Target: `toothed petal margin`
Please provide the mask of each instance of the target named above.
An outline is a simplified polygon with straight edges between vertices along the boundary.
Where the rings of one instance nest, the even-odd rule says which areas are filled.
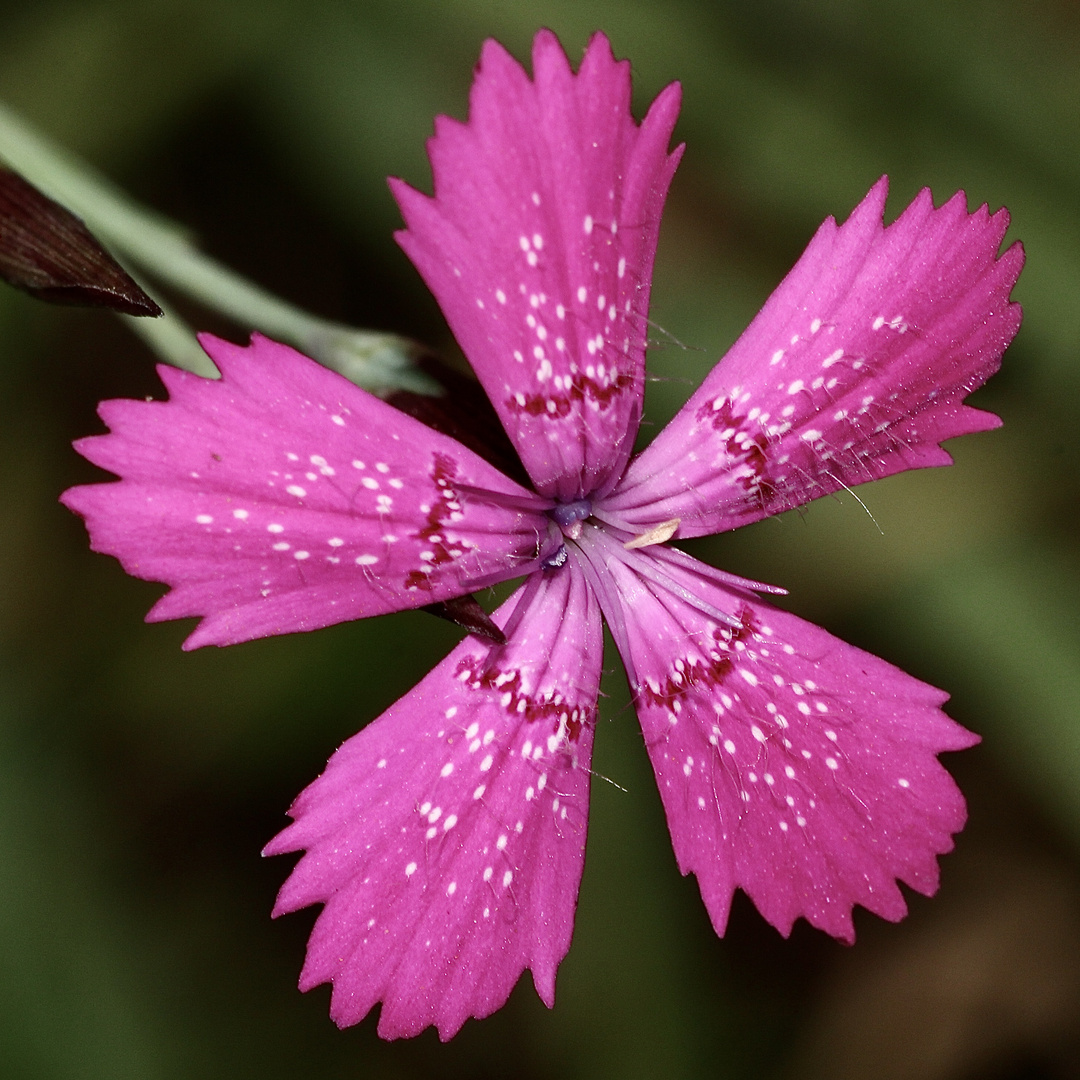
[[[1019,244],[997,255],[1009,221],[1006,210],[991,215],[985,206],[968,215],[962,191],[936,210],[927,189],[887,228],[881,224],[888,183],[881,180],[841,227],[829,218],[754,321],[667,428],[632,464],[604,508],[635,532],[678,516],[680,538],[723,531],[794,507],[825,494],[908,469],[951,463],[940,444],[945,439],[998,426],[997,417],[961,404],[999,368],[1002,354],[1020,326],[1021,310],[1008,297],[1024,262]]]
[[[536,560],[549,529],[542,502],[454,440],[436,433],[288,347],[256,335],[246,349],[205,335],[202,342],[222,373],[222,380],[208,380],[164,366],[158,370],[170,394],[169,402],[109,401],[99,409],[112,433],[80,440],[75,447],[92,462],[123,477],[120,482],[72,488],[61,500],[86,519],[94,549],[118,557],[129,573],[173,587],[151,611],[149,620],[204,616],[184,647],[228,644],[271,634],[312,629],[352,619],[423,605],[470,591],[470,582],[511,578]],[[493,492],[493,501],[457,491],[461,486]],[[497,504],[498,494],[512,496],[513,507]]]
[[[680,870],[695,873],[716,931],[725,930],[733,889],[742,887],[768,921],[786,935],[798,916],[843,940],[853,940],[852,907],[858,903],[887,919],[897,920],[907,912],[896,878],[928,896],[938,888],[937,855],[952,850],[952,834],[962,829],[966,814],[962,795],[935,755],[971,746],[979,740],[940,711],[946,695],[872,656],[787,613],[758,602],[750,594],[716,585],[707,566],[698,574],[669,559],[663,572],[710,606],[737,617],[738,627],[728,626],[634,572],[611,545],[607,555],[612,595],[602,602],[625,606],[627,665],[633,672],[636,707],[664,804]]]
[[[469,637],[400,702],[343,745],[289,811],[296,820],[266,847],[265,854],[307,849],[278,896],[275,916],[317,902],[325,903],[311,938],[300,988],[333,982],[331,1015],[341,1027],[360,1021],[378,1000],[383,1002],[378,1031],[384,1037],[413,1036],[433,1023],[445,1041],[471,1016],[484,1017],[502,1006],[524,968],[531,968],[537,992],[549,1007],[553,1004],[556,967],[569,948],[585,849],[591,751],[602,654],[600,608],[581,577],[568,569],[536,576],[493,616],[510,633],[507,646],[490,648]]]
[[[630,114],[630,64],[615,61],[606,37],[595,35],[575,76],[554,34],[542,30],[533,43],[534,81],[496,41],[486,42],[472,91],[467,125],[441,117],[429,146],[436,192],[430,199],[397,180],[390,182],[408,227],[397,237],[438,300],[457,339],[489,395],[539,493],[568,501],[609,487],[625,468],[640,421],[650,285],[661,211],[681,150],[666,152],[680,103],[677,84],[662,91],[639,128]]]

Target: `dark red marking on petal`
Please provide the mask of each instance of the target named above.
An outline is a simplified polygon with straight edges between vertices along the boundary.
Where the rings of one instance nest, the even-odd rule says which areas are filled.
[[[597,403],[601,409],[606,409],[620,394],[633,387],[633,377],[627,373],[620,374],[610,383],[604,386],[581,372],[572,375],[569,389],[562,393],[547,395],[523,395],[507,399],[506,405],[511,411],[524,412],[533,416],[546,415],[559,418],[567,416],[574,404],[589,400]]]
[[[407,589],[430,589],[429,575],[437,567],[451,562],[458,556],[452,555],[453,545],[446,541],[445,526],[461,509],[460,498],[452,485],[457,473],[456,461],[444,454],[438,452],[434,457],[434,466],[430,475],[439,490],[439,496],[427,511],[427,524],[415,534],[418,539],[430,543],[429,551],[421,553],[431,555],[425,564],[428,570],[412,570],[406,575],[405,584]]]
[[[718,409],[716,403],[702,405],[694,418],[701,424],[709,424],[724,437],[724,433],[730,432],[725,439],[724,448],[733,459],[744,466],[747,471],[733,473],[734,479],[749,493],[759,498],[764,505],[775,493],[775,486],[766,479],[769,462],[767,454],[769,440],[759,426],[755,433],[751,433],[748,416],[735,414],[731,400],[723,399]]]
[[[684,669],[668,676],[663,683],[656,686],[646,683],[637,691],[642,704],[670,707],[671,703],[694,689],[711,689],[721,686],[726,680],[732,669],[735,646],[756,634],[758,630],[753,611],[746,605],[738,611],[739,627],[718,626],[712,631],[713,645],[708,651],[709,661],[708,665],[686,664]]]
[[[594,719],[594,710],[581,705],[571,706],[560,692],[552,691],[540,698],[524,692],[522,673],[518,670],[503,670],[496,664],[484,666],[479,658],[471,657],[460,661],[455,673],[456,677],[474,690],[493,690],[501,693],[501,704],[508,715],[516,715],[530,722],[545,720],[559,720],[560,731],[570,743],[576,743],[584,726]]]

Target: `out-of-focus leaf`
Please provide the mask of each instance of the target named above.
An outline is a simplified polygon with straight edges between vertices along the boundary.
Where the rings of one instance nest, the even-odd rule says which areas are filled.
[[[717,939],[702,908],[695,878],[680,879],[675,869],[662,807],[635,718],[622,671],[604,678],[590,802],[589,847],[572,948],[560,971],[555,1017],[546,1034],[549,1075],[587,1077],[591,1080],[648,1080],[660,1076],[693,1078],[769,1075],[775,1052],[753,1046],[753,1070],[741,1058],[752,1043],[743,1034],[753,1003],[739,997],[730,968],[730,951]],[[605,655],[616,655],[609,638]]]
[[[96,828],[94,809],[78,781],[18,736],[6,687],[0,686],[0,1019],[0,1060],[4,1077],[18,1080],[153,1080],[170,1074],[139,970],[143,964],[117,887],[105,880],[94,864],[109,844]]]
[[[235,77],[236,72],[282,33],[282,17],[300,6],[289,0],[151,0],[52,0],[38,4],[7,6],[0,46],[0,98],[71,150],[97,163],[138,160],[148,143],[166,127],[182,120],[186,112],[213,88]]]
[[[1023,546],[1001,546],[976,551],[939,568],[905,590],[904,598],[886,607],[883,618],[907,623],[919,619],[918,650],[925,652],[932,679],[937,668],[951,673],[950,690],[961,692],[977,707],[972,720],[986,739],[988,749],[1016,770],[1033,797],[1080,842],[1080,637],[1078,567],[1072,554],[1031,540]]]
[[[105,307],[133,316],[161,316],[162,310],[105,250],[79,218],[43,194],[15,172],[0,168],[0,278],[44,301],[77,306]]]

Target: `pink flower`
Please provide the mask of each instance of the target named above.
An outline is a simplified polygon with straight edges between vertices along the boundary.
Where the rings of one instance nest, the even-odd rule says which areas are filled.
[[[440,117],[430,148],[436,196],[391,182],[408,226],[398,239],[433,291],[533,481],[528,491],[475,455],[282,345],[255,336],[249,349],[205,339],[224,378],[215,383],[163,367],[169,402],[108,401],[100,410],[112,433],[79,442],[79,451],[123,480],[69,490],[63,501],[86,518],[95,548],[118,556],[130,573],[172,586],[149,618],[203,617],[186,647],[308,629],[463,595],[485,584],[525,576],[520,589],[494,614],[506,645],[467,638],[407,696],[342,746],[290,810],[294,820],[265,851],[306,851],[279,895],[275,915],[322,902],[301,978],[302,989],[333,982],[331,1014],[341,1026],[357,1022],[381,1001],[380,1034],[410,1036],[434,1023],[443,1038],[501,1006],[525,967],[550,1007],[557,965],[568,950],[585,848],[591,756],[606,618],[627,668],[681,871],[695,873],[716,932],[723,933],[734,889],[741,888],[784,935],[798,917],[850,942],[855,903],[895,921],[906,912],[898,880],[927,895],[938,887],[937,859],[966,818],[962,796],[935,756],[977,741],[940,711],[946,695],[756,597],[762,587],[707,567],[665,542],[728,530],[848,486],[911,468],[949,463],[940,441],[999,423],[962,400],[994,372],[1021,319],[1009,296],[1024,259],[1017,245],[998,258],[1007,213],[967,212],[962,192],[937,210],[925,190],[891,227],[881,225],[887,185],[881,180],[841,227],[829,218],[757,318],[651,447],[631,459],[642,408],[649,286],[662,204],[682,148],[667,152],[680,98],[677,84],[664,90],[639,126],[631,118],[629,69],[596,34],[575,76],[552,33],[536,36],[533,81],[497,43],[485,45],[466,125]]]

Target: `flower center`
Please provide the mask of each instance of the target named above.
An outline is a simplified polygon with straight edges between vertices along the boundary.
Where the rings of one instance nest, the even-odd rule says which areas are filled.
[[[587,497],[558,505],[548,511],[548,516],[558,525],[564,537],[571,540],[577,540],[581,536],[584,522],[592,515],[593,509],[591,501]],[[568,554],[565,544],[560,544],[556,551],[541,561],[545,569],[555,569],[562,566],[566,561]]]
[[[571,502],[559,504],[549,511],[549,515],[560,527],[564,535],[571,540],[577,540],[581,534],[583,522],[592,515],[593,509],[591,501],[583,498]]]

